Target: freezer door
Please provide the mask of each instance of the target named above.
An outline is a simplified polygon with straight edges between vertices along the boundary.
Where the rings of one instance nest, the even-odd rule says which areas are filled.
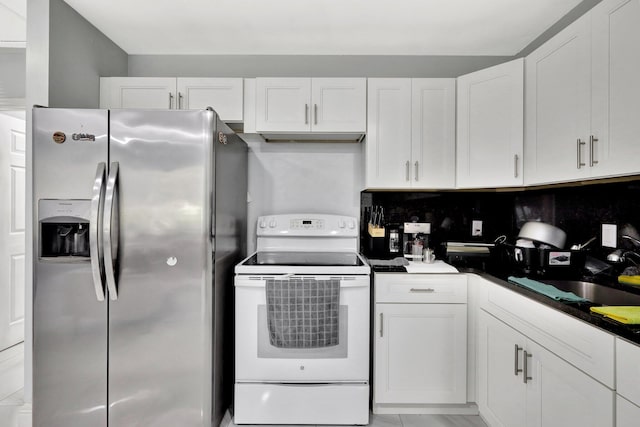
[[[38,427],[98,427],[107,425],[107,301],[97,299],[102,287],[94,285],[91,263],[83,237],[87,232],[86,225],[90,218],[88,214],[99,164],[107,161],[107,110],[76,110],[35,108],[33,114],[33,201],[34,211],[33,234],[34,271],[33,332],[34,336],[33,375],[33,426]]]
[[[145,111],[115,110],[111,112],[110,133],[110,174],[116,184],[107,189],[107,201],[114,192],[114,223],[111,227],[111,242],[118,245],[118,250],[113,252],[114,276],[117,298],[110,294],[109,313],[109,426],[116,427],[132,425],[163,427],[209,426],[211,417],[212,257],[210,238],[211,218],[209,211],[211,203],[212,111]],[[112,172],[117,163],[118,169],[117,179]],[[110,213],[105,212],[105,224]]]

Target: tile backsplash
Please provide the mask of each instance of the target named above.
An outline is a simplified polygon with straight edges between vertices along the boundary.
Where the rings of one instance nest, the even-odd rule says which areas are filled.
[[[563,229],[567,234],[567,246],[584,242],[595,236],[596,240],[593,245],[600,245],[602,223],[617,224],[619,234],[631,234],[638,238],[637,234],[640,229],[640,180],[616,183],[598,183],[568,187],[554,187],[543,189],[508,191],[394,192],[361,192],[361,220],[366,210],[372,206],[380,206],[384,208],[386,222],[397,223],[414,220],[431,223],[432,233],[430,237],[432,246],[447,241],[472,241],[493,242],[499,235],[506,235],[509,242],[514,242],[521,227],[526,221],[543,221]],[[482,237],[472,237],[472,224],[474,220],[482,221]],[[618,246],[629,244],[619,241]]]

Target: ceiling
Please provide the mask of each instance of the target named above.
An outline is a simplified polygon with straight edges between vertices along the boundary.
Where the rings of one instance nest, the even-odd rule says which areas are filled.
[[[72,7],[129,54],[223,54],[256,55],[487,55],[509,56],[515,55],[582,1],[580,0],[251,0],[111,0],[107,1],[85,0],[64,0]],[[1,5],[25,0],[0,0]]]
[[[13,48],[24,48],[26,44],[26,0],[0,0],[0,48],[6,47]]]

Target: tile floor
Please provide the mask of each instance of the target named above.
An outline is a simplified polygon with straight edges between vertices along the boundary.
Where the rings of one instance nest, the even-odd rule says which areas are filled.
[[[379,415],[371,414],[369,427],[488,427],[479,416],[447,415]],[[226,427],[235,427],[236,425],[232,423]],[[224,426],[224,419],[220,426]],[[300,427],[298,426],[285,426],[288,427]],[[251,426],[241,426],[244,427],[253,427]],[[267,426],[270,427],[279,427],[277,426]],[[316,426],[319,427],[326,427],[324,426]]]

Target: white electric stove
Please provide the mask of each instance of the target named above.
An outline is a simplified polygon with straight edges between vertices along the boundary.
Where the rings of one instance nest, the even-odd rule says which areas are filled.
[[[369,424],[369,356],[370,268],[358,252],[358,221],[353,217],[317,214],[290,214],[259,217],[257,224],[257,252],[236,265],[235,290],[235,370],[234,424]]]

